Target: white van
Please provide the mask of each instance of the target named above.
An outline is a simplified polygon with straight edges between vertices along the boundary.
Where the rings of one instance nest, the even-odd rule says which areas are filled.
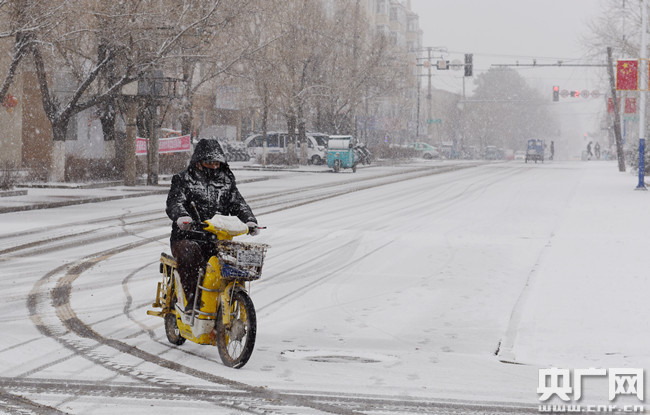
[[[326,159],[328,135],[319,133],[306,133],[307,143],[307,149],[308,161],[312,164],[322,164]],[[286,153],[288,144],[288,134],[285,132],[267,132],[266,154]],[[263,145],[263,138],[262,134],[253,134],[245,139],[244,143],[250,156],[256,158],[262,155],[264,150]],[[300,144],[298,141],[297,145],[299,154]]]

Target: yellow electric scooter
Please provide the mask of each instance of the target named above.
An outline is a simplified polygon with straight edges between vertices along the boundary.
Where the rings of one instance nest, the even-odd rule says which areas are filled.
[[[245,286],[245,282],[260,279],[264,259],[268,245],[264,244],[232,241],[233,237],[249,233],[248,227],[236,217],[216,215],[211,219],[201,222],[200,229],[192,231],[198,239],[207,240],[216,245],[217,255],[210,258],[203,272],[199,273],[193,307],[187,307],[187,302],[178,272],[176,260],[170,255],[161,253],[160,268],[162,279],[157,286],[156,299],[152,306],[161,309],[160,311],[148,310],[147,314],[164,318],[166,334],[168,339],[172,344],[181,345],[187,340],[200,344],[217,346],[222,362],[229,367],[240,368],[245,365],[251,356],[254,348],[256,335],[256,316],[254,306]]]

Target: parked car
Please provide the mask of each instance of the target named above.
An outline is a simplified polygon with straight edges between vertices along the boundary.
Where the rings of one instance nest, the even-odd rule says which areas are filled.
[[[480,158],[480,154],[479,150],[477,146],[466,146],[462,148],[461,153],[461,158],[467,160],[471,160],[478,159]]]
[[[504,153],[503,149],[497,148],[497,147],[493,145],[489,145],[485,147],[485,154],[484,158],[487,160],[503,160],[504,158]]]
[[[425,159],[432,159],[440,157],[440,153],[439,149],[427,143],[419,142],[414,142],[411,146],[417,153],[421,157]]]
[[[322,164],[326,159],[327,135],[318,133],[306,133],[307,143],[307,149],[308,161],[312,164]],[[266,139],[266,150],[267,154],[282,153],[286,153],[288,145],[288,133],[284,132],[268,132]],[[262,155],[264,148],[264,138],[262,134],[253,134],[245,139],[244,142],[250,156],[256,158]],[[300,149],[300,143],[297,141],[297,148]]]
[[[524,151],[516,151],[514,154],[514,160],[525,160],[526,152]]]

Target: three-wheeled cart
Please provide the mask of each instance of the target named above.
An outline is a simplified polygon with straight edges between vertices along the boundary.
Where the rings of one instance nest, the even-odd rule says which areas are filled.
[[[527,147],[525,159],[526,164],[530,160],[535,162],[539,161],[544,162],[544,141],[540,139],[530,139],[527,143]]]
[[[334,172],[339,172],[341,168],[351,168],[353,172],[356,172],[358,161],[358,157],[354,148],[354,138],[351,136],[335,135],[330,137],[328,141],[327,162],[328,167],[332,168]]]

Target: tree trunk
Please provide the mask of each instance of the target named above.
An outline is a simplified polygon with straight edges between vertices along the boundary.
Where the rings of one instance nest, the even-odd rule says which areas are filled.
[[[287,125],[288,131],[287,139],[288,141],[286,146],[287,148],[287,160],[292,160],[297,157],[296,150],[296,136],[295,132],[297,124],[296,116],[295,114],[291,114],[287,116]]]
[[[193,128],[193,118],[192,114],[193,100],[193,94],[189,90],[189,86],[186,90],[186,95],[184,95],[181,101],[181,112],[179,118],[180,123],[181,127],[181,135],[190,135],[194,138],[194,134],[198,135],[198,132],[195,132]]]
[[[193,91],[192,89],[194,64],[189,59],[184,59],[182,64],[183,74],[183,80],[184,86],[183,91],[183,96],[181,102],[181,112],[180,116],[181,132],[182,135],[190,135],[194,138],[192,109],[193,103]]]
[[[306,165],[308,162],[307,141],[306,136],[306,130],[305,121],[303,115],[303,110],[302,105],[299,105],[297,110],[298,114],[297,126],[298,130],[298,138],[300,145],[300,158],[299,160],[301,165]]]
[[[263,100],[264,106],[263,104],[262,121],[261,119],[262,125],[263,146],[262,159],[262,165],[266,165],[266,148],[268,123],[269,105],[269,98],[268,89],[265,87],[264,92]]]
[[[65,182],[66,158],[65,143],[68,121],[68,119],[59,118],[57,121],[52,123],[53,144],[50,161],[50,165],[48,181],[53,182]]]
[[[102,106],[100,112],[99,119],[101,123],[104,141],[114,141],[116,138],[115,121],[116,123],[116,114],[114,102],[109,102]]]

